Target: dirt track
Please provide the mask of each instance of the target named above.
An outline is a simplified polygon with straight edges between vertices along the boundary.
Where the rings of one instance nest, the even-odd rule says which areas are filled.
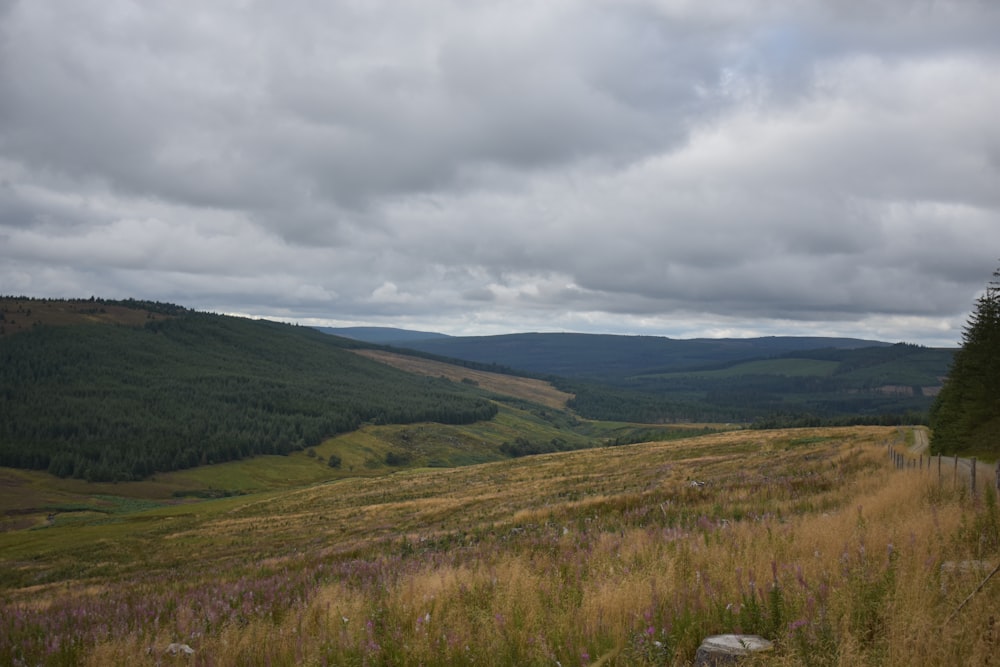
[[[929,436],[926,428],[916,427],[913,429],[914,443],[909,449],[909,453],[913,455],[921,455],[929,452]]]
[[[941,457],[939,462],[929,452],[929,430],[922,427],[913,427],[914,444],[907,449],[910,457],[920,457],[926,455],[928,471],[934,467],[940,470],[942,479],[956,479],[960,477],[967,482],[971,480],[973,459],[969,458]],[[996,476],[995,465],[979,461],[976,463],[977,489],[983,489],[985,484],[995,483]]]

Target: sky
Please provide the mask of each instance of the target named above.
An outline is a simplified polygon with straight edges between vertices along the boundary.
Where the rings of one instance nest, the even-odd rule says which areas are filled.
[[[959,345],[963,325],[1000,260],[1000,3],[993,0],[322,0],[214,0],[210,3],[109,0],[0,0],[0,294],[48,297],[140,298],[174,303],[201,310],[328,326],[393,326],[462,335],[560,331],[699,337],[786,335],[847,336],[937,346]]]

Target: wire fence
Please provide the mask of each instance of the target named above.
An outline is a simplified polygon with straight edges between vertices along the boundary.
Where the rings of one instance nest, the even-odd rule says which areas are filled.
[[[1000,490],[1000,463],[995,465],[978,461],[976,457],[967,458],[925,454],[916,455],[900,451],[890,443],[887,447],[888,456],[896,469],[915,470],[928,475],[936,475],[939,482],[943,484],[949,481],[956,487],[967,484],[973,495],[985,489],[985,485],[992,484],[994,488]]]

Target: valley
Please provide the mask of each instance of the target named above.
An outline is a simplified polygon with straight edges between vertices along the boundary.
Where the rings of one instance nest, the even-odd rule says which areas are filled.
[[[204,665],[552,665],[689,665],[700,640],[711,633],[742,632],[764,635],[776,644],[767,664],[986,664],[995,641],[983,621],[1000,600],[1000,592],[984,586],[960,612],[969,622],[948,622],[1000,556],[1000,512],[992,485],[976,488],[923,467],[895,468],[888,453],[923,457],[928,431],[914,423],[770,429],[740,421],[699,422],[674,412],[672,419],[622,420],[636,404],[675,409],[674,398],[635,390],[644,383],[724,382],[737,394],[781,377],[810,382],[845,374],[919,384],[946,356],[917,348],[828,349],[679,369],[661,365],[616,381],[519,375],[503,365],[442,359],[293,327],[156,308],[112,324],[66,320],[67,307],[35,307],[51,319],[1,339],[9,384],[0,397],[26,417],[37,415],[41,439],[15,453],[36,464],[0,469],[0,663],[15,665],[156,665],[185,660]],[[130,430],[168,422],[157,407],[162,386],[183,388],[216,411],[209,417],[190,402],[177,402],[187,444],[214,433],[212,421],[278,423],[290,446],[160,468],[122,479],[53,474],[45,460],[71,444],[73,431],[46,430],[47,418],[69,405],[92,432],[159,451],[156,439],[130,439]],[[344,426],[308,434],[304,425],[321,423],[325,405],[350,406]],[[581,414],[586,399],[619,406],[603,420]],[[150,410],[109,422],[99,417],[128,403]],[[981,564],[956,573],[955,562]],[[93,461],[114,464],[100,449]]]

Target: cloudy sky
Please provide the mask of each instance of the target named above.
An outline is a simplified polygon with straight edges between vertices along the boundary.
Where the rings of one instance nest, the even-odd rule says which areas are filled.
[[[936,345],[958,344],[962,324],[1000,260],[1000,7],[996,0],[342,0],[215,0],[211,3],[110,0],[0,0],[0,294],[155,299],[207,310],[318,324],[402,326],[464,335],[527,331],[581,331],[675,336],[844,335]]]

